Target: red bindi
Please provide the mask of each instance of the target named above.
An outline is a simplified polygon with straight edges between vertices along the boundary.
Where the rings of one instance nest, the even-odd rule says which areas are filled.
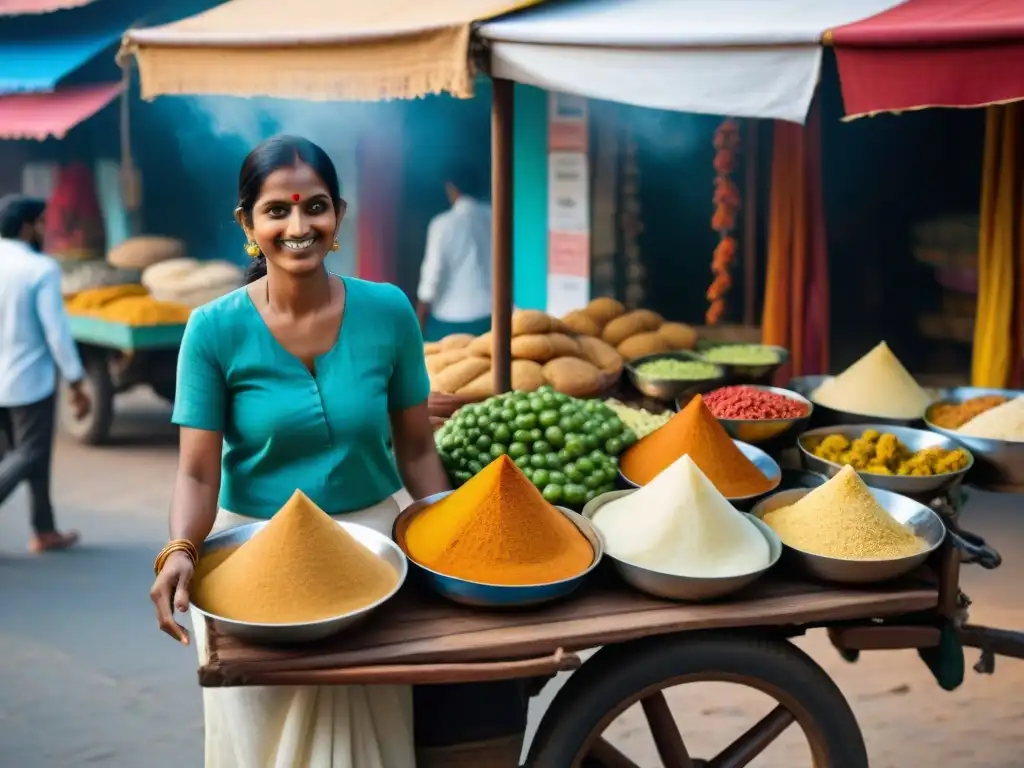
[[[300,199],[300,195],[296,193],[297,194],[292,194],[292,196],[291,197],[293,201],[298,202]]]

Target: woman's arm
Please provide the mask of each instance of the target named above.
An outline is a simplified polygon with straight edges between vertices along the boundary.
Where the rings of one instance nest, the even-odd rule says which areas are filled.
[[[221,477],[222,434],[218,432],[183,427],[180,431],[179,461],[171,503],[170,518],[170,539],[188,539],[199,549],[211,530],[215,521]]]
[[[406,490],[416,500],[451,489],[448,478],[436,449],[433,432],[429,419],[427,402],[393,412],[390,416],[394,449],[398,468]]]

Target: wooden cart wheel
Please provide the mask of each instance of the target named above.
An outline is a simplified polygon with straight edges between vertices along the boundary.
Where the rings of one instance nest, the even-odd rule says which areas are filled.
[[[868,768],[868,759],[862,735],[849,705],[833,681],[810,657],[788,642],[714,633],[702,633],[652,638],[603,648],[574,673],[561,689],[540,724],[526,764],[534,768],[639,768],[636,764],[603,736],[609,725],[631,705],[640,702],[664,768],[737,768],[748,765],[792,724],[799,724],[809,744],[814,768]],[[754,688],[774,698],[778,705],[716,756],[691,756],[668,706],[663,689],[691,682],[719,682],[734,683]]]
[[[76,418],[70,406],[66,384],[62,385],[58,411],[60,424],[64,431],[81,443],[89,445],[100,445],[108,439],[114,415],[114,401],[115,389],[109,370],[107,356],[101,352],[87,352],[83,350],[83,365],[85,376],[83,384],[91,402],[90,412],[82,419]]]

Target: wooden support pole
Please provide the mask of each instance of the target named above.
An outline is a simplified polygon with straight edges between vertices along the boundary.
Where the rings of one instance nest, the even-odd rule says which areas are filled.
[[[513,131],[514,85],[510,80],[494,79],[492,89],[491,119],[492,205],[492,359],[495,392],[502,393],[511,390],[511,330],[513,266]]]

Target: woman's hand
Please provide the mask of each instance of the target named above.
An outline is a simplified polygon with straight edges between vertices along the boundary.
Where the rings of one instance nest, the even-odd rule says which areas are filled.
[[[188,609],[190,601],[188,589],[194,572],[194,567],[187,553],[177,550],[169,556],[160,572],[156,577],[150,592],[150,597],[154,604],[160,629],[184,645],[189,645],[190,639],[187,630],[174,620],[174,610],[184,614]]]

